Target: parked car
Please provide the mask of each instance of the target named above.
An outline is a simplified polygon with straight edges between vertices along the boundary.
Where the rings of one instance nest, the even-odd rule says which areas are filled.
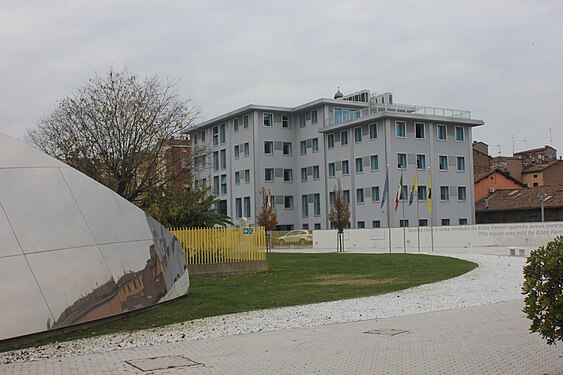
[[[307,244],[312,244],[312,233],[306,230],[293,230],[282,236],[278,238],[278,245],[291,244],[298,244],[302,245]]]

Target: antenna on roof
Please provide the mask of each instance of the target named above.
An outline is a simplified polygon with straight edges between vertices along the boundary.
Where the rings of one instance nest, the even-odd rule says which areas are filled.
[[[552,146],[552,128],[549,128],[549,145]]]
[[[498,147],[498,155],[501,155],[501,146],[502,145],[498,144],[494,146]]]

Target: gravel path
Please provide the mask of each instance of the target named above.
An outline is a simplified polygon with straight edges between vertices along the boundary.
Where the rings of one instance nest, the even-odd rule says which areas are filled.
[[[252,333],[366,320],[476,306],[512,300],[521,299],[522,268],[526,258],[502,256],[480,255],[456,255],[456,257],[469,260],[480,264],[478,268],[460,277],[379,296],[242,313],[206,318],[148,330],[102,336],[3,353],[0,353],[0,363],[22,362],[67,356],[101,352],[187,340],[192,340]]]

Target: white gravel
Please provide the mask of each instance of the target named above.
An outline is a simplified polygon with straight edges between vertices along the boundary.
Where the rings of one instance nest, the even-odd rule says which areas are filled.
[[[186,340],[195,340],[252,333],[366,320],[476,306],[518,299],[522,299],[521,288],[523,279],[522,270],[525,261],[523,257],[494,256],[489,255],[450,255],[478,263],[480,267],[460,277],[379,296],[242,313],[206,318],[148,330],[102,336],[68,342],[58,343],[4,353],[0,353],[0,363],[22,362],[82,354],[105,352],[122,349],[176,342]]]

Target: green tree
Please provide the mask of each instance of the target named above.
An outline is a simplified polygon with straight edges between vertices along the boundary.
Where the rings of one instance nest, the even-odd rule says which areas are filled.
[[[210,187],[193,189],[183,188],[167,188],[163,189],[152,197],[148,203],[147,212],[166,227],[201,227],[224,226],[233,224],[231,220],[228,216],[218,212],[214,207],[218,201],[218,198],[210,193]]]
[[[526,295],[524,312],[532,322],[530,331],[539,332],[549,345],[563,340],[563,236],[559,236],[545,245],[533,250],[528,258],[523,270],[525,279],[522,292]]]
[[[165,140],[170,139],[181,130],[195,123],[199,110],[188,101],[181,99],[177,92],[173,81],[163,82],[156,76],[143,79],[125,69],[119,72],[111,69],[105,76],[96,75],[67,98],[62,99],[50,115],[39,121],[38,126],[28,131],[26,138],[28,142],[50,155],[77,169],[113,190],[128,200],[142,207],[146,207],[146,202],[152,193],[158,191],[170,180],[176,177],[163,159],[162,152]]]
[[[338,230],[337,237],[337,251],[341,252],[344,251],[343,240],[343,232],[344,228],[348,225],[350,218],[350,207],[348,202],[344,199],[340,181],[340,179],[337,179],[337,184],[333,190],[335,199],[333,203],[330,208],[329,216],[329,220],[332,226]]]

